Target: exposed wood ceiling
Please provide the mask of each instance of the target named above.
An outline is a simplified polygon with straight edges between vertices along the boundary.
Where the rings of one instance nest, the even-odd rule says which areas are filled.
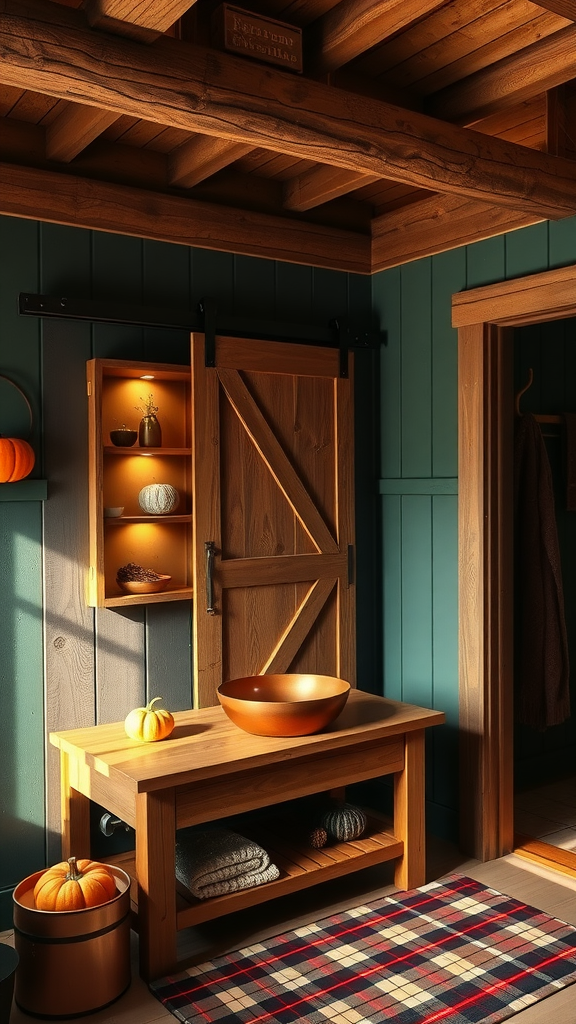
[[[226,50],[218,16],[221,0],[13,0],[0,0],[0,213],[139,235],[205,247],[368,273],[545,219],[559,219],[576,214],[576,0],[411,0],[247,0],[234,6],[302,30],[303,74]]]

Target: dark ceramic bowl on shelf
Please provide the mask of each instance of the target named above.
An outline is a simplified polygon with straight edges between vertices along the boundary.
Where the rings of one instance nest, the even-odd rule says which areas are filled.
[[[138,435],[138,431],[125,428],[121,428],[110,431],[110,439],[113,445],[120,447],[132,447],[136,442]]]
[[[337,677],[302,673],[297,674],[258,675],[229,680],[221,684],[217,690],[218,699],[228,717],[245,732],[263,736],[296,736],[313,734],[325,728],[338,716],[345,706],[350,690],[350,683]]]

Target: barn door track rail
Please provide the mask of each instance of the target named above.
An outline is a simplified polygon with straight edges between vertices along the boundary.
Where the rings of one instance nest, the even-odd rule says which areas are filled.
[[[340,352],[340,376],[348,377],[348,352],[352,349],[376,349],[386,342],[386,332],[351,323],[346,315],[332,318],[326,327],[296,323],[234,316],[218,311],[216,300],[210,297],[201,300],[195,310],[127,304],[102,300],[80,299],[29,293],[19,293],[19,311],[20,315],[73,320],[94,323],[111,323],[134,327],[201,332],[206,335],[206,366],[215,366],[215,335],[284,341],[338,348]]]

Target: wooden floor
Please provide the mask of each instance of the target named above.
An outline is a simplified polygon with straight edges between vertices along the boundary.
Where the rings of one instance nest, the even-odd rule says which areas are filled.
[[[393,892],[391,865],[383,865],[311,889],[231,916],[226,922],[212,922],[194,935],[194,948],[206,942],[217,942],[223,950],[231,950],[338,910],[351,907],[361,901]],[[431,838],[428,845],[428,881],[453,871],[459,871],[576,926],[576,879],[530,863],[514,854],[485,864],[463,857],[452,847]],[[137,941],[134,936],[134,970],[132,983],[127,993],[112,1006],[101,1012],[77,1019],[94,1024],[148,1024],[176,1019],[165,1011],[137,975]],[[514,1024],[576,1024],[576,986],[569,987],[513,1017]],[[10,1024],[23,1024],[33,1019],[13,1007]],[[12,941],[12,935],[0,935],[4,941]]]
[[[576,852],[576,776],[571,777],[547,784],[532,787],[515,794],[514,801],[514,819],[515,831],[567,851]]]

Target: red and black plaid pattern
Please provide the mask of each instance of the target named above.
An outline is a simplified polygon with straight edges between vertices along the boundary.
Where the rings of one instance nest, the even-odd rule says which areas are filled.
[[[311,1024],[443,1024],[496,1024],[576,980],[576,929],[460,874],[409,892],[380,899],[223,956],[151,984],[153,993],[179,1020],[225,1024],[290,1024],[301,1021]]]

